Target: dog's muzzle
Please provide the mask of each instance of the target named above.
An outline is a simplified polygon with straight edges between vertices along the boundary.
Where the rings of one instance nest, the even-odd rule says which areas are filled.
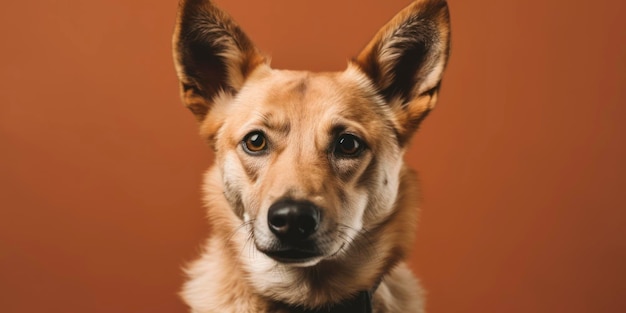
[[[278,243],[275,248],[263,252],[272,258],[280,262],[287,263],[300,263],[318,257],[322,255],[312,238],[319,228],[322,216],[322,210],[312,203],[307,201],[282,200],[275,203],[269,208],[267,219],[269,228],[276,238]]]

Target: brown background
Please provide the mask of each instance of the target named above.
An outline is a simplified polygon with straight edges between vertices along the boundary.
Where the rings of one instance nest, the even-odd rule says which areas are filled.
[[[453,52],[438,107],[423,125],[406,159],[422,174],[424,197],[420,232],[412,265],[429,291],[428,311],[432,313],[469,312],[626,312],[626,140],[626,30],[624,1],[452,0]],[[182,281],[181,265],[193,258],[208,231],[200,201],[201,172],[212,162],[208,147],[198,138],[194,118],[180,104],[170,52],[170,39],[177,1],[71,0],[36,0],[3,2],[0,17],[0,312],[186,312],[176,293]],[[340,70],[393,14],[409,3],[405,0],[298,1],[288,0],[254,1],[220,0],[219,4],[231,12],[257,44],[272,56],[276,68]]]

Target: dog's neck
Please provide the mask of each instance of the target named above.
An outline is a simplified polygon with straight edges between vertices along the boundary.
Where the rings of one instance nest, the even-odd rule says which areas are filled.
[[[382,276],[371,289],[359,292],[358,294],[353,297],[334,304],[324,306],[320,308],[313,309],[309,309],[286,304],[278,304],[290,313],[373,313],[373,295],[382,281]]]
[[[295,307],[288,307],[289,313],[372,313],[372,297],[373,291],[361,291],[354,297],[333,305],[325,306],[323,308],[313,309],[306,309]]]

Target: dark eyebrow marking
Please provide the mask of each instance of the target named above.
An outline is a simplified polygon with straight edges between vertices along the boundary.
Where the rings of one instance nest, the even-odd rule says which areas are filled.
[[[330,133],[333,135],[338,135],[343,132],[347,129],[347,126],[343,124],[339,123],[333,123],[330,129]]]

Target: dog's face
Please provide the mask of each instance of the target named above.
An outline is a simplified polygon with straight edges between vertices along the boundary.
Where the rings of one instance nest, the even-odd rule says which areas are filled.
[[[392,214],[397,196],[403,152],[412,134],[435,103],[441,77],[447,58],[449,35],[448,15],[445,1],[416,1],[385,26],[344,72],[315,74],[271,69],[265,60],[235,23],[209,1],[183,1],[174,40],[175,59],[181,84],[182,98],[201,123],[201,134],[211,142],[216,154],[216,165],[220,171],[224,195],[233,211],[250,232],[255,248],[277,263],[289,266],[312,266],[325,259],[339,258],[353,246],[353,242]]]
[[[394,132],[393,114],[376,93],[365,75],[356,69],[334,74],[316,74],[273,70],[267,67],[261,67],[251,75],[244,86],[235,97],[226,96],[215,101],[215,118],[205,120],[203,130],[207,137],[216,129],[219,134],[215,138],[216,153],[224,182],[226,196],[238,216],[252,226],[254,243],[257,249],[280,262],[296,265],[311,265],[322,259],[339,255],[362,230],[389,214],[397,191],[398,175],[401,164],[401,150]]]

